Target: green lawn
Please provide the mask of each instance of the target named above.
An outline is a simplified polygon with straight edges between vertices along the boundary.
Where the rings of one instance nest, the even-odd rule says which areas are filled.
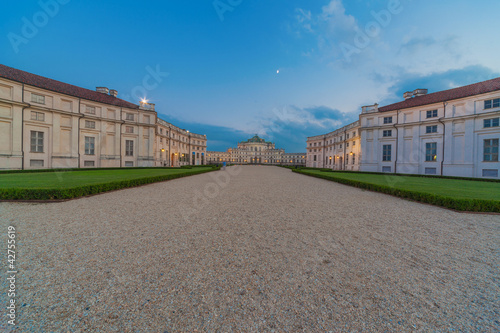
[[[163,168],[133,169],[94,170],[80,171],[45,172],[21,173],[8,173],[4,174],[0,173],[0,189],[10,189],[14,188],[25,189],[65,189],[88,185],[102,184],[111,182],[129,180],[160,176],[188,173],[195,171],[211,170],[211,167],[198,167],[191,169],[175,169]]]
[[[460,199],[479,199],[500,201],[500,183],[465,180],[444,179],[393,175],[387,174],[388,175],[354,173],[332,172],[325,172],[317,170],[301,170],[302,173],[319,175],[331,178],[344,179],[358,181],[371,184],[387,186],[393,188],[431,194]]]

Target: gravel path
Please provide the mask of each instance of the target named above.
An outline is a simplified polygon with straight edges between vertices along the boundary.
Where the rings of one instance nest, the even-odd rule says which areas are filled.
[[[293,173],[289,170],[276,167],[248,166],[228,168],[232,173],[221,171],[60,203],[48,204],[0,203],[2,243],[5,255],[7,225],[17,227],[19,272],[17,278],[18,332],[302,332],[403,331],[438,332],[459,331],[500,332],[500,217],[496,215],[462,214]],[[0,296],[5,310],[7,283],[2,278]],[[1,329],[6,327],[6,317],[2,316]]]

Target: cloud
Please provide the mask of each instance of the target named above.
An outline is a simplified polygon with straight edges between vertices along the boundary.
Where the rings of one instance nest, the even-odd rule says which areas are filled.
[[[345,44],[353,45],[358,32],[362,30],[358,21],[353,15],[347,14],[344,6],[342,0],[330,0],[318,13],[314,14],[309,11],[302,9],[297,9],[296,13],[306,13],[309,15],[301,15],[296,18],[299,29],[298,36],[301,31],[306,31],[312,34],[316,39],[318,54],[322,59],[326,59],[329,63],[333,59],[341,64],[335,63],[331,63],[336,66],[340,65],[341,67],[345,65],[342,60],[347,60],[348,64],[352,60],[345,57],[346,49],[342,46]],[[304,55],[311,56],[309,52],[304,53]]]
[[[426,75],[440,70],[466,66],[466,61],[464,55],[468,54],[460,42],[460,38],[456,36],[446,36],[441,38],[437,38],[429,36],[409,37],[407,36],[396,52],[397,59],[396,63],[405,66],[406,71],[419,72]]]
[[[358,113],[346,113],[324,106],[315,106],[303,108],[291,105],[280,108],[276,108],[267,116],[261,117],[258,121],[254,132],[245,131],[238,129],[227,127],[210,125],[183,121],[168,115],[159,114],[159,117],[177,126],[198,134],[207,134],[208,150],[215,151],[225,151],[231,147],[236,147],[238,142],[246,140],[256,134],[267,140],[275,143],[277,148],[283,148],[288,152],[296,152],[300,153],[305,152],[306,140],[308,136],[318,135],[327,133],[354,121],[358,119]]]
[[[317,32],[322,35],[323,38],[330,39],[334,37],[343,37],[347,33],[351,34],[359,28],[354,16],[346,14],[346,10],[341,0],[333,0],[321,8],[321,13],[313,15],[311,11],[300,8],[295,9],[295,17],[298,28],[310,32]]]
[[[275,108],[271,115],[261,120],[260,127],[260,131],[258,134],[276,143],[280,148],[284,148],[289,152],[304,152],[307,137],[317,135],[324,134],[334,130],[358,119],[358,113],[346,113],[324,106],[318,106],[302,108],[290,105],[279,108]]]
[[[296,17],[297,22],[300,27],[308,32],[313,32],[312,25],[312,15],[311,11],[305,10],[298,8],[294,11],[296,12]]]
[[[330,37],[342,37],[347,33],[351,34],[360,28],[355,18],[351,15],[347,15],[345,8],[341,0],[332,0],[327,6],[322,7],[322,11],[318,18],[318,24],[326,24],[327,30]]]
[[[192,122],[187,122],[165,114],[159,114],[158,117],[178,127],[188,130],[193,133],[207,135],[207,150],[218,151],[225,151],[227,148],[236,146],[238,141],[242,141],[246,139],[250,136],[250,133],[241,130],[228,127],[211,125]]]
[[[425,50],[429,47],[434,46],[440,44],[435,38],[431,37],[415,37],[417,38],[412,38],[402,44],[398,52],[399,54],[404,53],[404,52],[414,54],[412,53],[419,52]]]
[[[496,72],[489,68],[481,65],[472,65],[457,69],[453,69],[424,75],[407,72],[402,71],[397,77],[387,78],[389,77],[380,77],[380,79],[386,82],[390,79],[393,83],[388,89],[390,95],[381,102],[380,105],[385,105],[403,100],[403,94],[407,91],[412,91],[419,88],[428,89],[430,93],[450,89],[475,83],[495,78],[500,77],[500,73]]]

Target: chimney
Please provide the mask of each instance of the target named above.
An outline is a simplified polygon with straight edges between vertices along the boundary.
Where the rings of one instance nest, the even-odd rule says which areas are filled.
[[[405,100],[409,99],[413,97],[413,92],[408,91],[403,94],[405,95],[403,95]]]
[[[413,91],[413,96],[416,97],[423,96],[427,94],[428,90],[426,89],[417,89]]]
[[[146,101],[140,101],[140,109],[145,110],[151,111],[155,111],[155,104],[151,103],[147,103]]]
[[[117,90],[111,89],[109,92],[110,95],[114,97],[117,97]]]
[[[362,109],[362,113],[369,113],[378,112],[378,103],[373,104],[375,105],[363,106]]]
[[[96,87],[96,91],[100,93],[107,94],[109,93],[109,89],[106,87]]]

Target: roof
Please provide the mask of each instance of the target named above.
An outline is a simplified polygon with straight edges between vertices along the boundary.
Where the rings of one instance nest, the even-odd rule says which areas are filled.
[[[379,112],[384,112],[410,108],[453,100],[500,90],[500,77],[494,79],[456,88],[433,93],[421,96],[410,98],[401,102],[396,103],[377,108]]]
[[[129,102],[110,95],[83,88],[44,77],[13,68],[0,64],[0,77],[32,86],[84,99],[125,108],[138,109],[138,105]]]
[[[260,138],[257,134],[255,136],[251,138],[246,141],[242,141],[242,143],[272,143],[270,142],[266,142],[265,139]]]
[[[318,135],[309,137],[307,137],[307,141],[312,141],[326,138],[327,137],[334,135],[338,135],[339,133],[347,131],[360,126],[360,124],[359,120],[358,120],[354,122],[337,129],[328,133],[322,135]]]

